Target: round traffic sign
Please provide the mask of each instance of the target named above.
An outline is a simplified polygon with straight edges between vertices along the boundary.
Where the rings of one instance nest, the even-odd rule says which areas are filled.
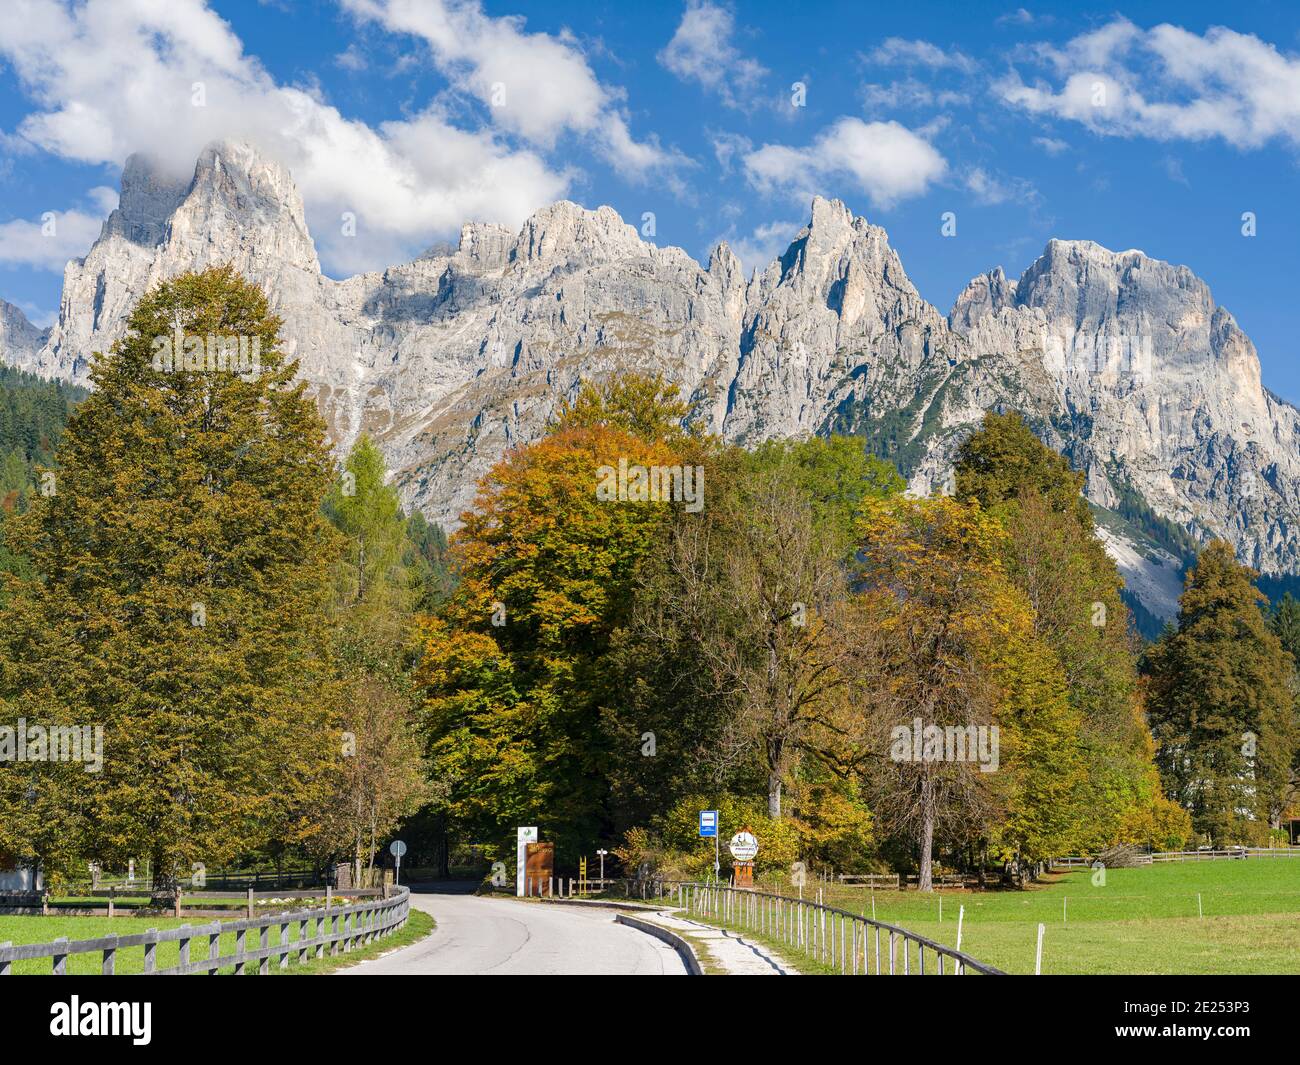
[[[407,852],[407,845],[402,840],[395,840],[390,845],[390,853],[395,857],[400,858]]]
[[[756,837],[748,829],[744,829],[732,837],[729,843],[729,849],[732,855],[737,861],[746,862],[752,861],[759,849]]]

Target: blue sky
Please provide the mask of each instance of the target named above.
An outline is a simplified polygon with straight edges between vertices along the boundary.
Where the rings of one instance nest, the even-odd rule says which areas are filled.
[[[780,253],[806,219],[811,193],[834,196],[885,229],[921,293],[944,312],[970,277],[1000,264],[1017,276],[1053,237],[1082,238],[1187,264],[1255,340],[1267,386],[1300,402],[1295,285],[1300,273],[1300,18],[1293,4],[1141,4],[1119,9],[1081,5],[702,3],[652,5],[434,0],[88,0],[8,0],[0,32],[0,294],[45,325],[58,306],[62,261],[85,252],[114,201],[121,164],[131,150],[147,151],[184,173],[203,143],[216,136],[246,136],[293,169],[327,273],[338,276],[392,264],[455,234],[466,219],[518,222],[537,207],[563,196],[593,207],[607,202],[640,229],[652,212],[655,242],[681,245],[702,261],[719,239],[727,239],[751,269]],[[957,236],[941,236],[942,215],[957,214]],[[357,216],[356,235],[343,235],[343,213]],[[1255,215],[1256,236],[1242,235],[1245,212]]]

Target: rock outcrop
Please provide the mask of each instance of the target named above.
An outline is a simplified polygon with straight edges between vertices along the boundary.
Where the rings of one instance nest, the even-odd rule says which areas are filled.
[[[117,340],[130,307],[149,286],[176,273],[227,261],[264,286],[285,323],[283,336],[342,448],[364,429],[381,442],[406,501],[447,526],[472,502],[476,482],[508,447],[538,438],[558,404],[585,380],[635,369],[661,372],[679,384],[708,428],[747,445],[781,435],[852,431],[899,464],[916,492],[945,490],[955,449],[988,409],[1021,409],[1040,434],[1087,472],[1088,497],[1101,508],[1145,508],[1198,536],[1227,535],[1245,560],[1272,575],[1300,570],[1300,533],[1297,529],[1300,412],[1264,390],[1253,345],[1195,274],[1134,251],[1113,253],[1091,242],[1054,240],[1016,282],[997,269],[972,280],[946,318],[916,292],[886,234],[836,201],[814,199],[809,222],[781,257],[746,280],[736,255],[720,244],[704,268],[681,249],[647,244],[607,206],[591,212],[567,201],[539,210],[517,233],[497,225],[467,223],[456,246],[438,246],[412,262],[338,281],[324,276],[289,172],[243,143],[220,143],[205,150],[191,177],[179,182],[134,157],[123,173],[121,202],[86,257],[67,265],[59,322],[41,335],[8,305],[0,306],[0,351],[6,360],[48,375],[84,381],[92,354]],[[1169,574],[1161,573],[1159,608],[1167,611]]]

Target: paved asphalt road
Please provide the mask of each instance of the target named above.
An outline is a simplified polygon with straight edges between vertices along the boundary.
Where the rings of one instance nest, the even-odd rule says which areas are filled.
[[[413,894],[412,905],[432,915],[438,927],[422,941],[392,954],[342,970],[343,975],[476,974],[541,975],[577,974],[684,975],[686,970],[675,950],[650,935],[615,923],[612,910],[450,894]]]

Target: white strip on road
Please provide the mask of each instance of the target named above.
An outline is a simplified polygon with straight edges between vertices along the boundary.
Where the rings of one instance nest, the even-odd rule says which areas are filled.
[[[685,975],[685,967],[675,950],[651,935],[614,922],[615,911],[466,895],[424,894],[411,896],[412,905],[432,915],[438,926],[428,938],[388,955],[341,971],[345,974],[463,974],[544,975],[584,974],[607,975]]]

